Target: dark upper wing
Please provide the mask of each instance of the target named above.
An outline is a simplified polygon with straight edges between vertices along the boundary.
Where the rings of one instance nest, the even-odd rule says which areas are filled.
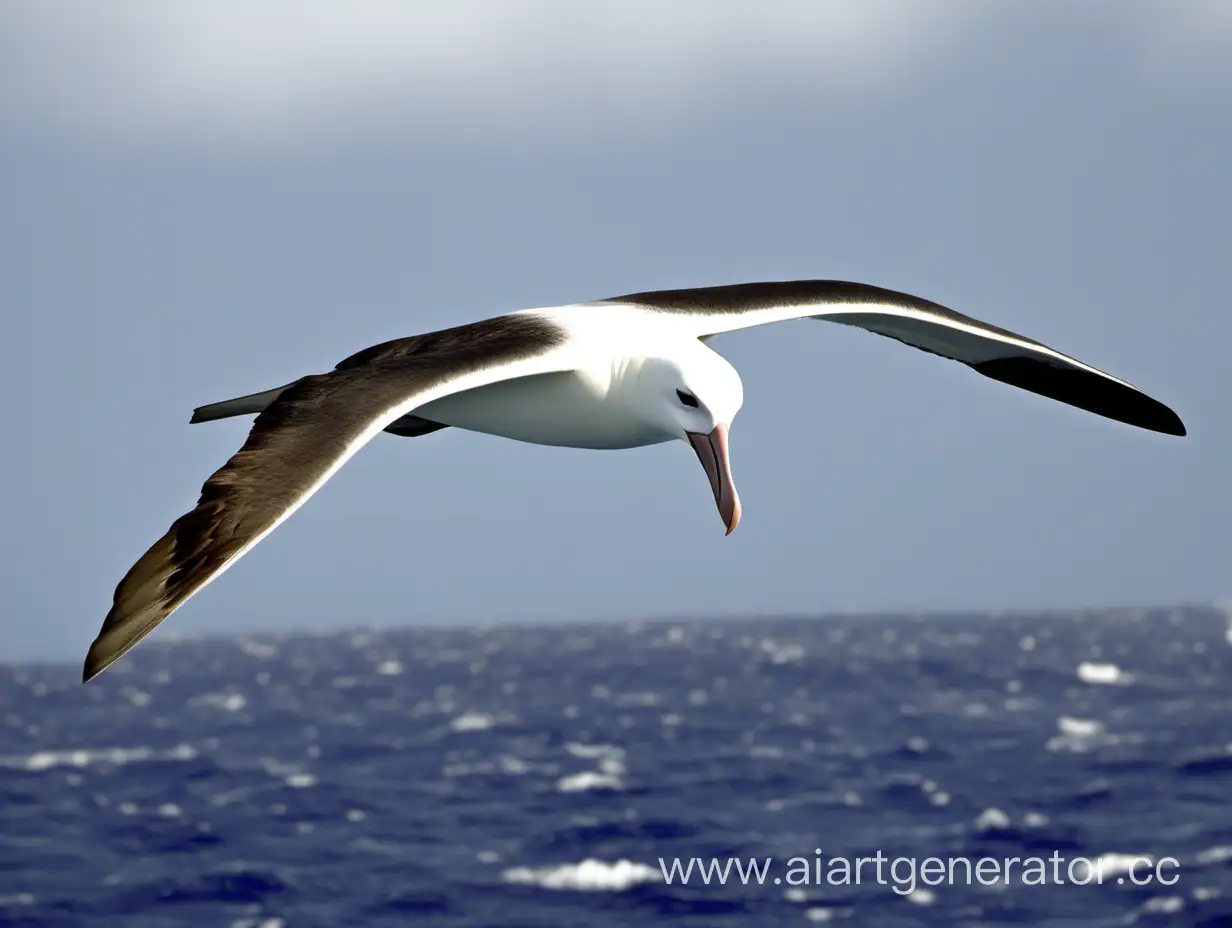
[[[844,281],[814,280],[754,283],[714,287],[637,293],[602,301],[641,306],[659,313],[678,314],[701,337],[787,319],[817,318],[863,328],[929,352],[967,364],[981,374],[1119,421],[1168,434],[1185,435],[1185,426],[1171,409],[1121,380],[1033,340],[961,314],[933,302],[888,289]]]
[[[569,351],[564,331],[534,316],[514,316],[497,327],[481,324],[470,341],[456,329],[454,339],[436,350],[378,356],[325,374],[308,376],[289,386],[258,416],[243,447],[204,484],[197,506],[174,522],[168,531],[137,561],[117,587],[114,602],[85,661],[83,677],[87,681],[116,660],[158,624],[285,520],[375,434],[416,407],[446,395],[516,377],[569,369]]]

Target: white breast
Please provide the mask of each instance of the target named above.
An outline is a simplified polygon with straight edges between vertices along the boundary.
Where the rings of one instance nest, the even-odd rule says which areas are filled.
[[[416,416],[465,429],[537,444],[596,449],[618,449],[654,444],[670,440],[672,436],[650,426],[622,400],[618,385],[584,377],[574,372],[537,375],[499,383],[436,400],[415,411]]]

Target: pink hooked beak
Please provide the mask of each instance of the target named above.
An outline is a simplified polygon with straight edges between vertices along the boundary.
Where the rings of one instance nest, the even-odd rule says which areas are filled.
[[[732,479],[728,451],[728,427],[720,423],[711,433],[685,432],[686,436],[700,460],[710,481],[720,515],[727,529],[726,534],[730,535],[739,523],[741,515],[741,505]]]

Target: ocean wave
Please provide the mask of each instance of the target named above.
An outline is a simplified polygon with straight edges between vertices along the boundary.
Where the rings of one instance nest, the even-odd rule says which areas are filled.
[[[663,882],[663,877],[659,868],[623,859],[610,863],[594,859],[587,859],[577,863],[543,867],[513,867],[502,872],[502,879],[509,884],[528,885],[546,889],[559,890],[620,892],[642,883]]]

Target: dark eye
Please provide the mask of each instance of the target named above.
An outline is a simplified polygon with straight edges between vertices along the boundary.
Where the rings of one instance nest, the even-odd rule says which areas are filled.
[[[676,392],[679,399],[682,404],[688,407],[695,408],[699,408],[699,402],[696,396],[678,389]]]

